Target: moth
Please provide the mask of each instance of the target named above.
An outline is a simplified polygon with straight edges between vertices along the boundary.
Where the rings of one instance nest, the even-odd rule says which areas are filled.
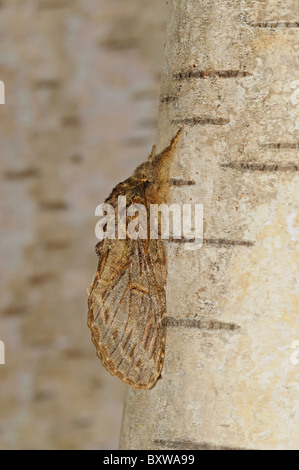
[[[165,352],[166,330],[166,258],[162,240],[149,238],[149,214],[147,220],[147,239],[113,239],[105,238],[96,245],[96,252],[99,258],[97,271],[88,290],[88,323],[97,354],[103,365],[108,371],[136,389],[150,389],[154,386],[162,371]],[[170,160],[177,142],[182,132],[182,126],[166,148],[158,155],[154,145],[148,160],[136,168],[132,176],[116,186],[105,202],[111,204],[117,213],[118,196],[126,196],[127,205],[138,203],[144,204],[148,215],[150,204],[165,203],[170,184],[168,172]]]

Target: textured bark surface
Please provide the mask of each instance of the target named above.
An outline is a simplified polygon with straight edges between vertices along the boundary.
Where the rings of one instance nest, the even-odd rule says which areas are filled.
[[[171,175],[196,180],[196,185],[172,189],[171,202],[195,202],[204,204],[204,235],[207,240],[198,252],[185,251],[183,245],[168,243],[168,262],[167,315],[175,318],[167,332],[166,355],[162,377],[152,391],[127,390],[120,445],[121,449],[200,449],[217,448],[290,449],[299,447],[298,366],[291,361],[292,343],[299,338],[299,298],[298,291],[299,242],[298,126],[298,65],[299,3],[294,0],[281,1],[173,0],[169,2],[169,17],[165,61],[162,83],[158,139],[158,149],[163,147],[180,123],[185,123],[184,136],[178,147]]]

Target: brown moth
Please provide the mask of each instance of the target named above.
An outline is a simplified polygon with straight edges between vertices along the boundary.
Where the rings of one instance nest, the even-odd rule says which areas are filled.
[[[103,364],[108,371],[136,389],[149,389],[153,387],[161,374],[164,359],[166,334],[166,292],[166,261],[162,239],[149,239],[149,205],[165,203],[169,188],[168,163],[182,131],[181,127],[168,147],[156,156],[154,147],[148,160],[137,168],[131,177],[116,186],[105,202],[111,204],[117,213],[118,196],[126,196],[127,207],[137,202],[145,205],[147,212],[147,240],[139,239],[105,239],[96,244],[96,252],[99,257],[98,269],[88,292],[88,325],[91,331],[97,354]]]

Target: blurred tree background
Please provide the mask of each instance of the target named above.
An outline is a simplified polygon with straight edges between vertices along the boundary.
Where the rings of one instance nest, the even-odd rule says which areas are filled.
[[[166,18],[166,3],[160,0],[145,2],[136,0],[0,0],[0,80],[4,81],[6,89],[6,104],[0,107],[1,174],[0,195],[1,213],[0,338],[6,345],[6,364],[0,367],[0,449],[117,449],[125,386],[119,380],[109,375],[97,359],[86,323],[87,311],[87,289],[97,265],[94,247],[95,207],[105,199],[115,184],[129,176],[136,165],[145,160],[155,139],[155,133]]]

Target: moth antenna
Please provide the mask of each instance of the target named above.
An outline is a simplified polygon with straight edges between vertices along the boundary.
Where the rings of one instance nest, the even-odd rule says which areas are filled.
[[[183,131],[184,127],[185,126],[180,126],[178,131],[174,137],[172,139],[170,143],[158,156],[162,158],[166,155],[172,152],[174,149]]]
[[[155,158],[156,154],[156,145],[153,145],[152,148],[151,153],[148,159],[150,162]]]

